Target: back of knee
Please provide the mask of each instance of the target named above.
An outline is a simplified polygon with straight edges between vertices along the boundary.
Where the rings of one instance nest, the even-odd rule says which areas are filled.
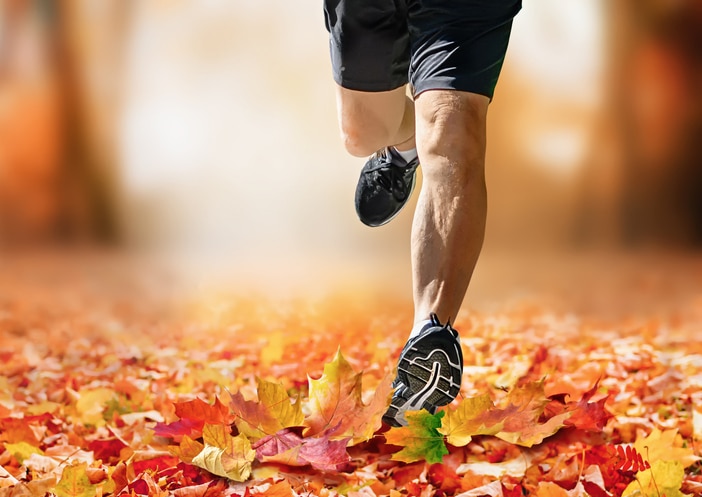
[[[377,145],[377,141],[366,128],[359,123],[346,121],[340,122],[340,130],[342,142],[347,152],[356,157],[367,157],[381,147]]]

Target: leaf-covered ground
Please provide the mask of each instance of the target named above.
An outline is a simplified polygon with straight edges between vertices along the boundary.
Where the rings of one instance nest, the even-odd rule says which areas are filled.
[[[406,336],[412,308],[406,301],[362,298],[357,290],[323,298],[276,299],[243,293],[203,293],[179,303],[177,314],[162,298],[169,281],[150,286],[117,264],[93,265],[55,272],[26,262],[17,269],[4,266],[0,279],[0,496],[181,495],[330,495],[593,496],[702,494],[702,294],[694,271],[682,277],[691,282],[681,294],[658,280],[638,279],[655,285],[628,288],[670,303],[666,311],[610,316],[536,299],[513,300],[493,309],[467,312],[454,324],[461,332],[465,365],[462,393],[452,405],[432,416],[424,411],[409,415],[409,427],[388,429],[379,422],[391,391],[392,369]],[[626,300],[620,288],[606,298]]]

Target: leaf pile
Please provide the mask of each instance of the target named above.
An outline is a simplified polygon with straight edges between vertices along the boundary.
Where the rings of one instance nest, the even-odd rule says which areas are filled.
[[[657,496],[702,495],[702,300],[666,318],[601,320],[585,315],[561,314],[545,305],[516,306],[500,312],[468,314],[455,325],[461,332],[465,366],[461,396],[452,404],[434,414],[423,411],[407,414],[408,427],[387,429],[379,422],[391,393],[392,369],[405,338],[412,309],[407,302],[374,303],[350,295],[281,303],[255,297],[203,296],[176,317],[154,312],[159,306],[126,284],[120,292],[100,290],[74,281],[70,292],[59,292],[25,277],[9,280],[0,280],[0,496],[172,495],[177,496],[251,495],[448,496]]]

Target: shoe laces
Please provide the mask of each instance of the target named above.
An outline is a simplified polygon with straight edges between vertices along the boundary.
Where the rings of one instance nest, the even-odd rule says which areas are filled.
[[[384,148],[373,154],[376,161],[375,165],[367,170],[367,174],[374,174],[376,182],[384,189],[389,192],[399,201],[405,200],[409,194],[410,185],[405,180],[404,176],[408,169],[408,165],[399,165],[395,163],[388,148]]]

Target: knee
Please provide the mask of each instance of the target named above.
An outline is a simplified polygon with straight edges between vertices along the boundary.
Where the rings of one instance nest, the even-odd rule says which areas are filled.
[[[370,129],[370,126],[365,125],[360,119],[347,118],[342,117],[340,124],[340,130],[342,142],[347,152],[356,157],[366,157],[372,154],[383,146],[374,135]]]
[[[479,95],[451,91],[422,92],[417,101],[417,143],[424,179],[430,182],[436,178],[446,181],[447,176],[462,183],[468,182],[477,177],[484,178],[484,162],[485,158],[487,98]]]

